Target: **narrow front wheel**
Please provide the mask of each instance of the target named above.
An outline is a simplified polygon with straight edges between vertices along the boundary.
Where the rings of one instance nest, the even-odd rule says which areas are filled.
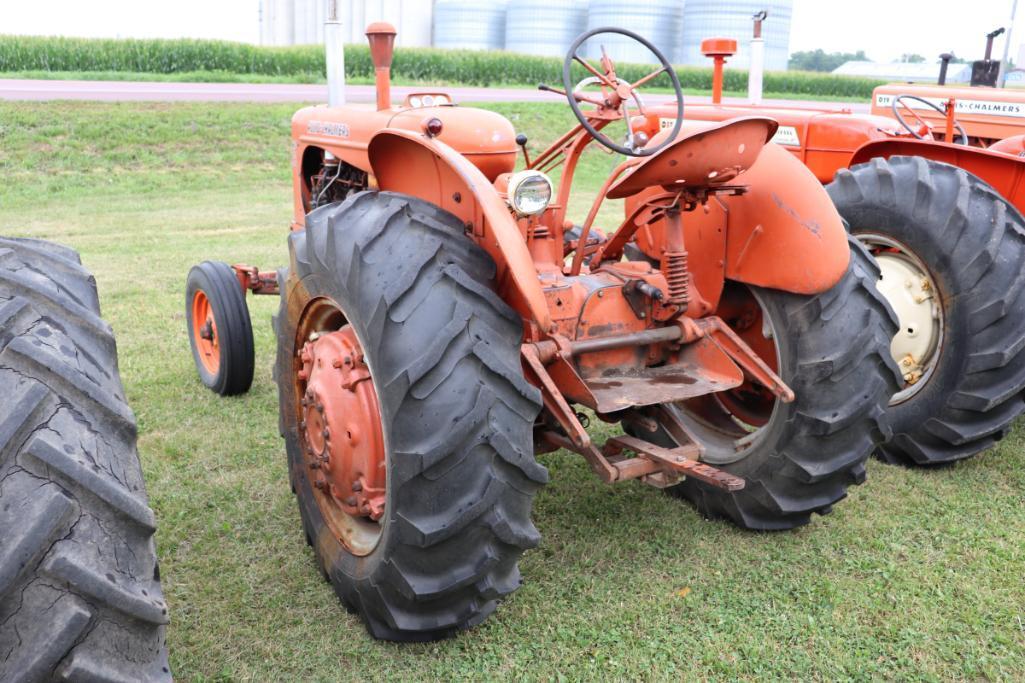
[[[252,326],[243,291],[233,269],[224,262],[205,261],[192,268],[188,276],[186,287],[186,309],[187,327],[194,360],[200,379],[207,388],[222,396],[237,395],[248,391],[252,382],[254,370],[254,350]]]

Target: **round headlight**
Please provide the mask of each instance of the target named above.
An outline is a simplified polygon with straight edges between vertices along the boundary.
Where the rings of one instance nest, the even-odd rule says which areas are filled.
[[[538,171],[526,170],[515,174],[509,179],[508,190],[508,199],[511,206],[518,214],[526,216],[539,214],[547,208],[552,198],[553,192],[553,186],[551,180],[544,174]]]

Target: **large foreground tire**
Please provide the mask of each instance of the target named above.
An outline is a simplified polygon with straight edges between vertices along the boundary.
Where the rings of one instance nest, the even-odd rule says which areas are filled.
[[[521,318],[492,292],[495,265],[488,255],[464,236],[463,225],[455,216],[421,200],[388,192],[365,192],[312,212],[305,229],[290,236],[291,267],[276,323],[279,347],[276,376],[280,391],[281,429],[287,445],[291,481],[298,500],[307,539],[340,598],[361,615],[375,638],[429,641],[482,622],[520,583],[518,557],[540,539],[529,517],[534,493],[547,479],[547,472],[533,457],[532,426],[541,406],[539,392],[523,378],[519,357],[522,328]],[[373,523],[366,517],[342,517],[335,499],[324,494],[321,465],[311,461],[314,438],[301,421],[303,389],[301,350],[308,339],[319,340],[344,326],[357,336],[376,392],[385,447],[387,483],[383,517]],[[310,328],[305,320],[333,305],[344,317],[317,314],[326,322]],[[346,524],[361,528],[358,551],[350,528]]]
[[[917,157],[896,157],[886,160],[879,158],[839,173],[828,190],[853,235],[865,241],[880,259],[885,276],[890,269],[893,306],[902,320],[901,331],[894,341],[894,353],[908,365],[922,361],[922,371],[917,370],[894,398],[889,411],[894,435],[880,450],[886,461],[928,465],[961,460],[991,447],[1007,433],[1014,419],[1025,410],[1025,230],[1022,216],[983,181],[959,168]],[[915,317],[915,302],[926,298],[935,309],[932,328],[935,338],[931,353],[907,354],[928,328]],[[915,279],[932,283],[916,299],[906,300],[907,292],[922,289]],[[909,272],[923,277],[906,277]]]
[[[670,408],[706,446],[705,461],[746,480],[746,488],[732,494],[689,478],[667,492],[692,501],[701,513],[714,518],[726,518],[745,528],[761,530],[789,529],[808,523],[812,513],[826,514],[845,495],[850,485],[864,482],[866,459],[889,432],[884,417],[889,399],[897,388],[898,374],[887,350],[897,322],[874,286],[878,271],[865,250],[852,241],[850,266],[844,278],[829,291],[812,297],[750,287],[765,322],[754,325],[754,330],[771,330],[775,344],[777,372],[796,394],[794,403],[769,402],[757,431],[733,427],[733,421],[746,412],[736,407],[729,413],[725,397],[714,397],[715,404],[679,404]],[[634,432],[670,446],[675,444],[663,428],[651,435],[630,427]]]
[[[0,442],[0,681],[170,681],[164,636],[167,613],[161,590],[153,537],[156,522],[147,502],[137,451],[135,419],[125,400],[117,368],[115,342],[110,329],[99,317],[95,283],[71,250],[37,241],[0,239]]]

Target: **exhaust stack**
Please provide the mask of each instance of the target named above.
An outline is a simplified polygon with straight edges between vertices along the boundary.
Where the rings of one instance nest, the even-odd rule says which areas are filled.
[[[750,104],[761,104],[763,88],[764,55],[765,45],[762,36],[762,24],[768,16],[768,10],[762,10],[752,16],[753,24],[753,36],[750,46],[749,75],[748,82],[748,97]]]
[[[328,103],[331,107],[345,105],[345,80],[343,40],[343,29],[340,18],[340,0],[324,0],[326,4],[325,23],[324,30],[326,73],[328,84]]]
[[[392,63],[394,43],[396,31],[392,25],[386,22],[374,22],[367,27],[366,34],[370,48],[371,58],[375,68],[375,79],[378,111],[391,108],[390,83],[390,68]]]
[[[941,63],[938,81],[938,85],[942,86],[946,84],[946,81],[949,64],[954,56],[952,53],[943,53],[940,55]]]

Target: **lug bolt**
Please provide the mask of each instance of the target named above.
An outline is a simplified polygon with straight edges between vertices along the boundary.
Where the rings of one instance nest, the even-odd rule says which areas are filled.
[[[323,491],[326,487],[326,483],[324,480],[318,479],[314,481],[314,486],[318,489]]]
[[[322,432],[322,436],[326,439],[330,439],[330,433],[328,428],[324,428]]]
[[[344,501],[346,505],[352,506],[356,506],[357,502],[357,500],[355,496],[351,496],[347,498]]]
[[[356,492],[362,491],[363,487],[360,481],[354,481],[352,485],[352,490]]]

